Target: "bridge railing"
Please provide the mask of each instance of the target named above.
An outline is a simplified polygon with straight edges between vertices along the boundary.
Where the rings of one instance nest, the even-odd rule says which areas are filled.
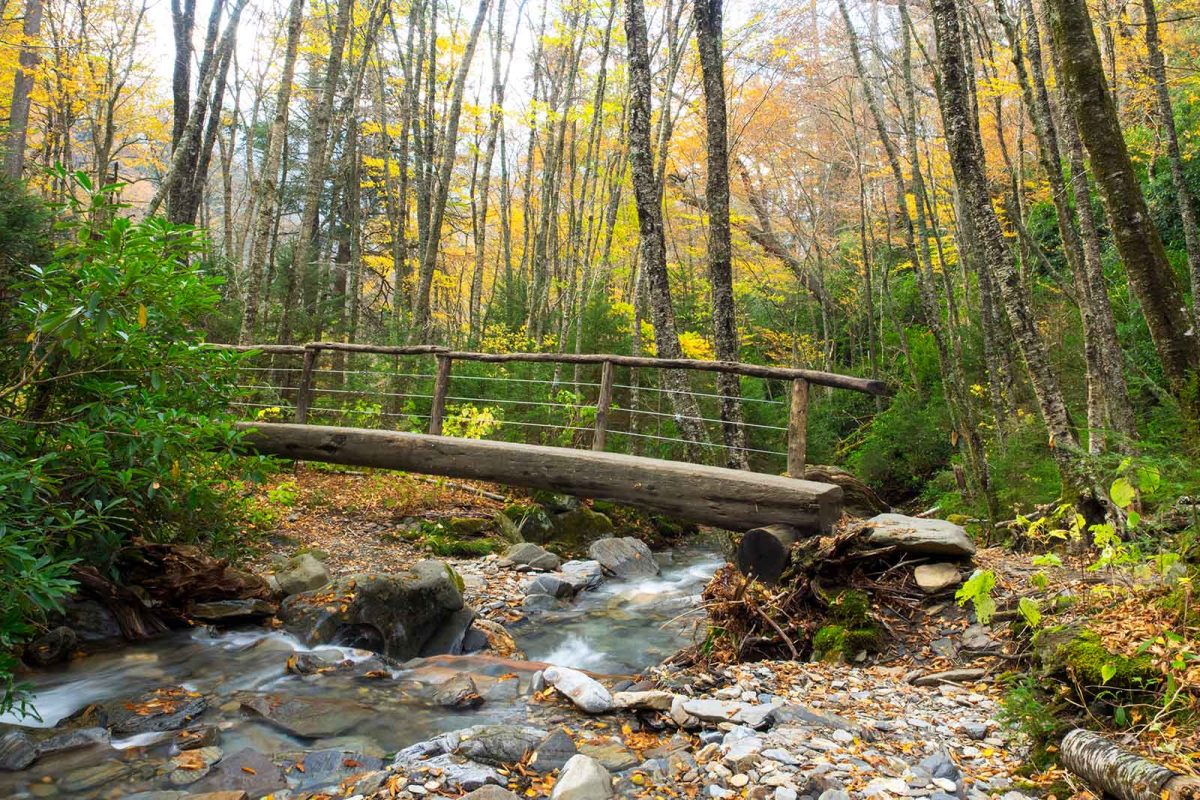
[[[754,380],[743,381],[743,409],[747,458],[756,470],[802,477],[807,460],[810,386],[822,386],[884,397],[891,392],[884,382],[820,371],[741,363],[604,354],[468,352],[431,345],[394,346],[315,341],[304,345],[212,345],[256,354],[241,363],[243,396],[234,405],[249,418],[398,429],[441,435],[497,436],[511,440],[604,450],[623,438],[628,452],[641,453],[650,446],[660,456],[686,461],[680,452],[695,444],[719,457],[727,451],[720,435],[719,394],[714,381],[720,372]],[[711,441],[689,442],[683,438],[679,419],[660,379],[663,370],[683,370],[689,374],[688,388],[699,414],[692,419],[707,432],[718,431]]]

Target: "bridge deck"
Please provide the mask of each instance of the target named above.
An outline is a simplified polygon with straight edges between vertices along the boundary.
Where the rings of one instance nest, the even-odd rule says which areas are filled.
[[[841,514],[842,490],[838,486],[799,479],[611,453],[485,440],[472,440],[383,430],[277,423],[242,423],[248,447],[258,453],[292,459],[391,469],[541,489],[633,505],[682,520],[737,531],[773,524],[788,524],[804,530],[828,532]]]

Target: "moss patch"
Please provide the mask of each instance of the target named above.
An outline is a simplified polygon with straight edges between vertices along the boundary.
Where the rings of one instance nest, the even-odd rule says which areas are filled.
[[[850,628],[837,624],[830,624],[819,629],[813,637],[812,646],[814,659],[823,660],[852,659],[862,652],[875,650],[879,642],[879,630],[873,627]]]
[[[1162,677],[1155,672],[1149,655],[1130,657],[1110,652],[1103,645],[1098,635],[1088,630],[1070,626],[1058,626],[1044,629],[1035,634],[1033,644],[1047,673],[1063,672],[1069,675],[1081,686],[1095,688],[1103,686],[1128,689],[1148,689],[1159,683]]]

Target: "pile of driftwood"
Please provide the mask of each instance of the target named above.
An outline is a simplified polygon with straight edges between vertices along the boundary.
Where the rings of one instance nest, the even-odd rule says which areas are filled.
[[[846,522],[828,537],[781,524],[750,530],[739,539],[731,563],[718,572],[703,594],[713,636],[689,656],[731,661],[782,658],[792,659],[853,657],[880,648],[893,625],[915,617],[921,602],[937,591],[950,591],[960,580],[959,566],[975,550],[964,530],[947,522],[883,514],[869,520]],[[918,586],[915,568],[933,563],[951,576],[942,587]]]

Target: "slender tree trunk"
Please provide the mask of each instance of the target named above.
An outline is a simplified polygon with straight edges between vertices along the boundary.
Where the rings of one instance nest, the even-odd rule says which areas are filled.
[[[31,105],[30,95],[34,84],[34,71],[40,59],[35,41],[40,35],[43,7],[43,0],[26,0],[22,30],[22,44],[18,60],[18,67],[14,73],[5,154],[5,174],[18,181],[23,176],[28,123]]]
[[[626,0],[626,28],[630,92],[629,107],[629,153],[639,229],[639,257],[649,294],[657,354],[661,358],[681,358],[682,352],[678,337],[666,263],[666,250],[662,208],[662,183],[657,180],[651,141],[651,74],[643,0]],[[686,376],[680,371],[664,371],[663,380],[670,393],[677,424],[688,446],[688,457],[697,461],[701,456],[699,444],[704,439],[698,409],[688,387]]]
[[[1193,304],[1193,314],[1197,338],[1200,338],[1200,239],[1192,194],[1186,182],[1178,133],[1168,88],[1165,61],[1159,38],[1157,12],[1155,0],[1143,0],[1145,19],[1145,39],[1151,74],[1174,187],[1176,191],[1176,200],[1184,235]]]
[[[264,280],[264,276],[270,273],[266,264],[282,190],[281,163],[287,136],[287,124],[298,49],[303,22],[304,0],[290,0],[287,21],[287,34],[282,71],[276,98],[275,113],[267,136],[266,153],[254,188],[257,210],[251,241],[249,259],[246,267],[247,285],[238,341],[244,344],[251,343],[255,335]]]
[[[707,143],[706,204],[709,218],[708,257],[712,298],[715,352],[718,360],[739,361],[740,355],[732,277],[732,251],[730,217],[729,152],[724,73],[722,0],[695,0],[696,35],[703,80]],[[721,398],[721,418],[728,467],[749,470],[745,429],[743,425],[739,377],[719,372],[717,382]]]
[[[476,16],[468,37],[467,44],[455,75],[445,129],[443,135],[439,171],[436,178],[430,216],[429,230],[419,269],[416,301],[414,307],[414,331],[426,338],[430,336],[431,311],[430,298],[433,276],[437,261],[442,226],[449,194],[451,180],[457,146],[458,132],[466,80],[479,36],[488,10],[489,0],[480,0]],[[426,99],[432,103],[432,96]],[[434,71],[432,63],[429,70]]]

